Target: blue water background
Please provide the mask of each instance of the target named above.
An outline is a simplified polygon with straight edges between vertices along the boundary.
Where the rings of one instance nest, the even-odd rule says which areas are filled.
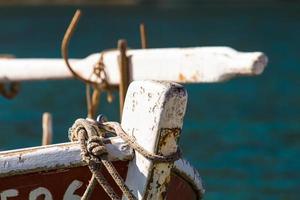
[[[186,85],[189,99],[182,135],[180,142],[186,158],[200,171],[207,191],[205,196],[207,200],[224,199],[284,199],[300,199],[299,191],[300,187],[300,89],[300,63],[299,59],[300,33],[300,5],[295,0],[289,3],[267,4],[213,4],[178,7],[174,8],[154,6],[142,7],[83,7],[84,14],[70,47],[70,56],[82,58],[91,53],[115,47],[119,38],[126,38],[131,48],[140,48],[138,25],[143,21],[147,26],[149,47],[229,46],[241,51],[263,51],[268,55],[270,63],[262,76],[240,78],[221,84]],[[67,142],[67,131],[75,119],[86,115],[86,107],[84,94],[85,88],[79,81],[63,81],[31,82],[24,83],[20,94],[13,100],[0,99],[0,150],[5,150],[39,145],[41,141],[41,115],[46,111],[53,113],[54,123],[54,143]],[[76,7],[0,7],[0,53],[11,53],[18,57],[60,57],[60,42],[71,17]],[[118,120],[118,101],[108,105],[103,97],[101,104],[101,112],[106,114],[110,120]]]

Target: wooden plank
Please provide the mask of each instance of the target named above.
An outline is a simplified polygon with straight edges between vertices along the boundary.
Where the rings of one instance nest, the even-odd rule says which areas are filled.
[[[154,81],[134,81],[129,87],[126,98],[122,118],[122,128],[130,135],[135,138],[135,142],[142,146],[149,152],[154,154],[167,155],[174,153],[177,149],[176,141],[180,134],[187,101],[187,94],[184,88],[178,84]],[[128,172],[127,176],[126,183],[138,199],[164,199],[170,179],[171,170],[174,163],[156,163],[147,159],[142,155],[136,152],[133,160],[129,164]]]
[[[80,200],[80,198],[84,192],[91,176],[89,169],[85,166],[81,166],[79,167],[59,169],[55,169],[48,171],[43,171],[27,174],[23,174],[0,178],[0,200],[25,200],[27,199],[32,200],[42,199],[47,200]],[[172,173],[170,184],[167,193],[167,200],[180,200],[184,199],[189,200],[197,200],[197,194],[186,180]],[[96,186],[93,192],[90,200],[110,200],[110,199],[103,189],[99,186]],[[113,164],[119,173],[124,179],[126,178],[128,161],[115,161]],[[122,192],[118,190],[114,182],[106,170],[102,169],[102,172],[114,189],[116,190],[120,197]],[[44,195],[48,196],[46,199]]]
[[[130,66],[132,74],[132,80],[142,80],[146,79],[166,81],[171,81],[181,83],[191,83],[218,82],[228,80],[236,76],[241,75],[245,76],[261,74],[267,64],[268,59],[263,53],[259,52],[246,53],[240,52],[228,47],[197,47],[193,48],[172,48],[150,49],[128,50],[127,55],[130,59]],[[17,81],[40,80],[73,78],[62,59],[0,59],[0,82]],[[103,53],[103,58],[109,83],[114,85],[119,84],[120,80],[118,61],[119,52],[114,50]],[[84,59],[71,59],[70,62],[76,72],[87,79],[96,80],[95,76],[91,76],[94,66],[99,60],[101,54],[93,54]]]
[[[80,152],[80,147],[78,143],[71,142],[73,143],[66,143],[36,147],[9,151],[0,152],[0,177],[10,176],[18,174],[22,174],[48,170],[66,168],[80,166],[85,165],[81,160]],[[106,147],[109,153],[109,160],[113,161],[118,160],[127,160],[131,159],[133,155],[132,151],[124,141],[118,137],[114,137],[106,140]]]
[[[53,169],[49,171],[41,170],[37,172],[27,174],[23,174],[5,177],[0,178],[0,194],[1,200],[73,200],[80,200],[86,188],[91,177],[91,174],[87,166],[80,166],[78,167],[72,167],[74,168],[67,167],[60,169]],[[93,192],[90,200],[110,200],[109,196],[106,193],[98,184]],[[121,176],[125,179],[127,171],[127,161],[115,161],[113,163],[115,167]],[[103,169],[101,170],[105,177],[112,186],[121,197],[121,191],[117,190],[117,186],[106,170]]]
[[[81,162],[80,153],[80,149],[78,143],[63,143],[61,144],[50,145],[45,147],[38,147],[22,149],[7,151],[0,152],[0,178],[14,176],[20,174],[26,174],[34,172],[46,171],[81,166],[85,164]],[[204,192],[200,176],[196,170],[184,159],[180,159],[174,163],[174,170],[188,181],[191,183],[194,183],[194,189],[203,193]],[[132,158],[132,151],[128,147],[121,139],[116,137],[116,138],[111,139],[113,145],[117,145],[117,147],[110,145],[110,144],[106,146],[109,148],[110,156],[110,160],[128,160]],[[123,153],[119,153],[120,149],[122,149]],[[43,158],[47,157],[47,159]]]

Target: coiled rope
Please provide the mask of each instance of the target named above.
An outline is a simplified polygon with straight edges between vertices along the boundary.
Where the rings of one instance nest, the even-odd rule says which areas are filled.
[[[102,165],[106,166],[105,167],[128,200],[136,200],[136,198],[129,189],[126,185],[124,181],[110,161],[108,161],[108,153],[103,142],[104,137],[107,132],[113,133],[123,139],[131,148],[135,150],[141,154],[146,158],[151,160],[154,162],[173,162],[177,160],[181,157],[181,153],[179,149],[174,153],[166,156],[153,154],[149,152],[141,146],[135,142],[135,139],[125,133],[120,124],[116,122],[97,122],[93,120],[89,119],[77,119],[69,131],[69,137],[71,141],[79,141],[81,150],[81,155],[82,159],[88,166],[93,175],[85,192],[83,196],[82,195],[82,200],[86,200],[90,198],[93,190],[97,182],[99,183],[112,200],[120,200],[121,198],[117,195],[113,189],[109,184],[103,175],[100,170]]]

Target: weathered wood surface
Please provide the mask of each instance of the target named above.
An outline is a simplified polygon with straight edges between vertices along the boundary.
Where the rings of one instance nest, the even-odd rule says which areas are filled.
[[[0,152],[0,195],[2,200],[12,197],[16,197],[16,199],[39,199],[43,194],[46,200],[59,199],[67,200],[70,199],[79,199],[83,192],[84,187],[91,176],[81,159],[80,154],[80,145],[77,143],[65,143],[3,152]],[[177,150],[177,139],[180,133],[187,100],[187,94],[183,87],[177,84],[155,81],[136,81],[131,84],[125,101],[122,124],[123,129],[129,134],[134,137],[136,142],[142,146],[149,152],[161,155],[169,155]],[[173,163],[156,163],[147,159],[137,152],[133,156],[133,151],[123,140],[118,137],[107,138],[104,142],[108,152],[108,159],[114,161],[124,178],[126,177],[126,183],[136,196],[140,199],[195,199],[200,196],[204,192],[199,174],[196,171],[187,161],[181,159]],[[105,192],[100,189],[94,195],[92,199],[106,198]],[[180,195],[174,196],[174,192],[180,192]],[[118,166],[121,159],[122,163]]]
[[[67,168],[76,167],[86,165],[81,161],[80,152],[80,148],[78,143],[72,142],[74,143],[65,143],[21,149],[0,152],[0,180],[4,177],[8,177],[17,175],[43,171],[56,170]],[[123,161],[127,161],[133,158],[133,152],[123,140],[118,137],[113,137],[105,143],[112,143],[105,146],[108,148],[110,160],[115,161],[119,160]],[[186,179],[193,181],[197,185],[196,188],[198,190],[203,190],[202,183],[199,175],[196,169],[191,166],[186,160],[182,159],[176,161],[173,169],[182,176]]]
[[[176,161],[175,161],[173,169],[173,171],[188,182],[189,182],[193,189],[198,192],[198,197],[202,197],[205,192],[199,172],[186,160],[184,159],[180,159]]]
[[[132,74],[131,80],[142,80],[146,79],[177,82],[180,83],[191,83],[218,82],[228,80],[236,76],[245,76],[261,74],[266,66],[268,61],[267,57],[262,52],[243,53],[228,47],[196,47],[194,48],[172,48],[150,49],[128,50],[127,54],[130,58],[130,66]],[[0,59],[0,82],[37,80],[58,79],[62,79],[73,78],[62,59]],[[108,78],[109,84],[119,84],[120,80],[118,61],[119,52],[115,50],[104,53],[103,58]],[[71,59],[70,61],[76,72],[88,79],[95,80],[94,76],[91,77],[94,65],[99,61],[100,54],[93,54],[84,59]]]
[[[13,176],[5,177],[0,178],[0,192],[1,200],[71,200],[80,200],[86,188],[91,177],[91,174],[87,166],[79,166],[77,167],[65,167],[60,169],[56,169],[48,170],[42,169],[38,172],[31,173],[27,174],[21,174]],[[99,184],[95,189],[90,200],[110,200],[105,191],[104,191]],[[127,166],[128,162],[124,161],[116,161],[113,163],[119,174],[125,179],[127,171]],[[103,170],[102,172],[111,185],[116,189],[117,187],[112,179],[109,175],[107,171]],[[121,191],[116,190],[119,195],[121,195]]]
[[[80,151],[81,153],[80,147],[78,143],[73,142],[71,143],[65,143],[53,145],[35,147],[31,148],[22,149],[7,151],[0,152],[0,178],[3,177],[40,171],[74,167],[84,165],[81,160]],[[118,137],[114,137],[106,140],[106,147],[109,153],[109,160],[113,161],[120,160],[122,161],[131,159],[133,156],[133,152],[123,140]]]
[[[0,178],[0,199],[3,200],[74,200],[80,200],[80,198],[84,192],[91,176],[89,169],[85,166],[60,169],[56,169],[48,171],[40,171],[35,173],[23,174]],[[167,200],[180,200],[184,199],[189,200],[197,200],[197,194],[187,181],[176,174],[172,174],[167,193]],[[110,199],[103,189],[99,186],[96,186],[90,200],[110,200]],[[128,162],[121,161],[117,161],[113,163],[118,172],[124,179],[126,178]],[[120,197],[121,193],[117,188],[113,180],[105,170],[101,171],[115,190],[116,190]]]
[[[87,167],[83,167],[85,164],[81,161],[79,144],[75,143],[65,143],[41,147],[37,147],[10,151],[0,152],[0,195],[3,200],[9,197],[16,197],[12,199],[27,199],[30,194],[34,194],[38,192],[45,192],[54,199],[76,199],[83,194],[85,188],[91,175]],[[177,199],[195,199],[204,193],[199,173],[186,161],[181,159],[176,161],[173,168],[174,172],[171,177],[171,182],[169,185],[166,198],[172,200]],[[125,179],[127,171],[128,160],[132,159],[132,152],[128,147],[119,137],[112,139],[114,146],[107,145],[110,156],[110,160],[123,160],[122,162],[116,161],[114,162],[117,169]],[[99,199],[99,195],[103,199],[109,199],[104,191],[98,186],[92,199]],[[113,182],[105,172],[112,185]],[[120,149],[126,152],[119,153]],[[176,193],[180,190],[180,194]],[[36,199],[32,197],[31,199]]]
[[[122,121],[122,126],[126,133],[135,138],[135,142],[151,153],[162,155],[169,155],[177,151],[177,139],[180,134],[187,101],[187,94],[184,88],[180,85],[172,83],[153,81],[136,81],[131,83],[128,89],[124,106]],[[173,167],[173,163],[156,163],[147,159],[141,154],[136,151],[134,159],[129,164],[126,183],[138,199],[164,199],[170,179],[171,170]]]
[[[48,200],[56,199],[71,200],[77,200],[82,195],[91,175],[87,167],[84,167],[85,163],[81,162],[79,144],[75,143],[64,143],[62,144],[50,145],[31,148],[0,152],[0,192],[1,200],[12,199],[20,200],[27,199],[31,200],[40,199],[44,194]],[[187,161],[181,159],[176,161],[173,169],[175,173],[171,174],[171,181],[167,189],[167,200],[179,200],[183,199],[193,200],[198,198],[204,192],[199,174]],[[122,161],[114,161],[115,166],[121,175],[125,178],[127,173],[128,160],[132,159],[132,152],[124,142],[120,138],[116,137],[108,141],[113,144],[105,144],[109,152],[109,160],[124,160]],[[109,199],[101,187],[96,187],[91,200],[101,199]],[[113,186],[117,188],[105,170],[104,173]]]

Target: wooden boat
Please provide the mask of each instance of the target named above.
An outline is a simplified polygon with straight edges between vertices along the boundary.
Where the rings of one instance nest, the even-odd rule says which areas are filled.
[[[128,50],[127,55],[130,60],[131,78],[132,82],[127,92],[122,117],[121,127],[128,136],[135,138],[134,142],[142,147],[146,151],[156,155],[167,156],[176,152],[178,148],[177,141],[180,135],[187,101],[187,93],[183,87],[176,83],[189,83],[218,82],[242,75],[256,75],[262,73],[267,63],[267,57],[262,53],[242,53],[226,47],[203,47],[199,48]],[[78,142],[69,142],[71,143],[58,144],[0,152],[0,192],[1,200],[12,199],[43,199],[47,200],[58,199],[68,200],[81,198],[86,189],[92,174],[80,155],[82,148]],[[111,161],[136,199],[200,199],[204,192],[200,176],[197,171],[183,158],[170,162],[155,162],[137,151],[119,136],[102,139],[108,152],[108,160]],[[67,70],[62,59],[8,59],[0,61],[0,82],[72,78],[72,74]],[[117,59],[118,51],[111,51],[102,54],[108,81],[111,85],[120,84],[120,78]],[[95,64],[99,58],[100,54],[94,54],[82,60],[76,59],[70,60],[77,73],[88,80],[95,81],[95,77],[91,76]],[[120,198],[127,199],[116,185],[110,174],[102,167],[102,172]],[[90,199],[109,199],[106,192],[97,184]]]

